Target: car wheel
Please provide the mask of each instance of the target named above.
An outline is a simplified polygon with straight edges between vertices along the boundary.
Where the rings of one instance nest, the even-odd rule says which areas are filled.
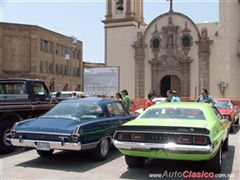
[[[13,125],[14,125],[13,122],[5,121],[3,121],[0,125],[0,154],[5,154],[13,152],[15,148],[16,147],[12,146],[11,141],[10,143],[11,134],[10,132]]]
[[[107,158],[109,151],[110,144],[108,139],[106,138],[104,138],[104,140],[103,138],[97,146],[97,148],[92,151],[92,152],[94,159],[99,160],[105,160]]]
[[[239,126],[239,118],[238,118],[235,123],[236,126]]]
[[[215,173],[219,173],[221,172],[222,160],[222,148],[220,147],[218,151],[214,157],[212,159],[208,161],[208,169],[213,172]]]
[[[235,124],[233,122],[230,127],[230,131],[231,133],[235,131]]]
[[[144,164],[146,159],[142,157],[137,157],[125,155],[125,160],[129,168],[130,166],[130,168],[133,167],[133,168],[136,167],[140,167],[144,166]]]
[[[228,150],[229,140],[228,135],[224,142],[222,146],[222,150],[224,151],[227,151]]]
[[[53,150],[46,151],[40,150],[36,150],[37,152],[40,156],[40,157],[45,158],[52,156],[53,152],[55,151]]]

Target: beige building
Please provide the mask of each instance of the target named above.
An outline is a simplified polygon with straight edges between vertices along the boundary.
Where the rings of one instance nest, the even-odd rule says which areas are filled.
[[[157,95],[161,95],[165,96],[168,89],[172,89],[177,90],[180,96],[196,97],[202,88],[208,89],[212,97],[219,97],[223,96],[233,98],[240,98],[240,4],[240,0],[235,0],[227,1],[223,0],[219,0],[219,22],[197,24],[188,17],[182,13],[173,11],[172,2],[170,0],[170,10],[166,13],[160,15],[154,19],[147,26],[144,21],[143,6],[143,0],[107,0],[107,11],[104,22],[105,26],[105,61],[107,66],[118,66],[120,69],[120,89],[128,89],[130,96],[135,97],[146,97],[150,90],[155,91]]]
[[[73,38],[36,26],[20,24],[4,23],[0,23],[0,78],[9,77],[23,77],[44,80],[49,86],[52,91],[65,90],[82,90],[83,84],[82,45],[82,41],[73,41]]]

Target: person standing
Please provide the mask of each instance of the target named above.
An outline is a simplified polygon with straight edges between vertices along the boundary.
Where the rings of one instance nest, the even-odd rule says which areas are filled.
[[[153,100],[155,96],[154,94],[150,92],[149,94],[148,92],[148,98],[145,102],[145,104],[144,108],[146,109],[154,104],[155,103],[151,100]]]
[[[167,90],[167,95],[166,102],[171,102],[172,96],[172,90]]]
[[[215,104],[214,100],[210,97],[208,92],[207,89],[202,89],[201,94],[195,101],[195,102],[199,102],[212,103],[214,105]]]
[[[172,90],[172,95],[171,102],[180,102],[181,100],[179,96],[178,96],[176,91],[174,90]]]
[[[129,114],[130,112],[130,97],[128,95],[128,91],[125,89],[121,91],[121,92],[123,96],[123,100],[122,101],[125,109]]]
[[[116,99],[121,100],[122,102],[123,99],[121,93],[117,92],[115,95]]]

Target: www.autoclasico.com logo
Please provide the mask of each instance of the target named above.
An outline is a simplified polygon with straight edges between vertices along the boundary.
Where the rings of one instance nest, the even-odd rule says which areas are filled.
[[[217,174],[213,172],[199,171],[200,172],[190,171],[187,170],[182,172],[176,171],[173,172],[165,171],[163,173],[153,174],[149,174],[149,178],[187,178],[185,179],[194,178],[207,178],[205,179],[214,178],[225,178],[234,177],[234,175],[232,174]]]

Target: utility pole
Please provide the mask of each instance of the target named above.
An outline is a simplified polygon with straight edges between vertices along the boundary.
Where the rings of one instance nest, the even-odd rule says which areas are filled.
[[[73,58],[73,54],[75,46],[77,42],[77,38],[73,36],[70,37],[70,42],[68,48],[68,52],[69,53],[65,54],[65,60],[66,60],[69,67],[69,90],[72,91],[72,69],[71,65],[72,67],[72,62],[71,62]]]

